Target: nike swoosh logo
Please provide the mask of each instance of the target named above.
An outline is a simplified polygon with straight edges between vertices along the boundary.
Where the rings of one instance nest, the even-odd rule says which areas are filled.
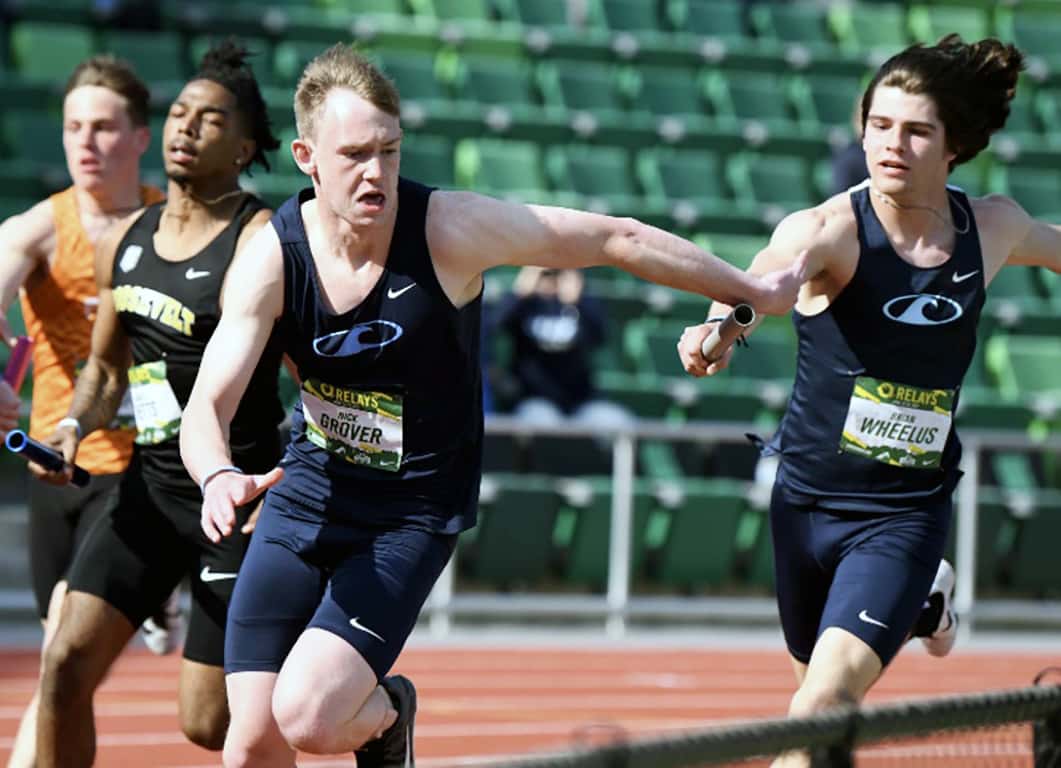
[[[201,581],[206,583],[229,579],[235,579],[238,574],[236,573],[214,572],[211,571],[209,566],[205,566],[200,573],[199,577]]]
[[[189,267],[184,275],[187,280],[193,280],[209,276],[211,273],[208,271],[200,271],[193,268]]]
[[[386,642],[381,636],[372,630],[366,627],[359,622],[359,617],[355,617],[349,620],[350,625],[358,630],[366,633],[384,643]]]
[[[398,297],[415,286],[415,282],[403,287],[403,288],[396,290],[392,288],[388,289],[387,295],[389,299],[394,299]]]
[[[979,273],[979,270],[975,270],[963,275],[959,275],[956,271],[952,276],[952,281],[955,283],[960,283],[975,275]]]
[[[885,629],[889,629],[888,625],[878,620],[871,617],[864,608],[858,615],[858,618],[863,622],[878,626]]]

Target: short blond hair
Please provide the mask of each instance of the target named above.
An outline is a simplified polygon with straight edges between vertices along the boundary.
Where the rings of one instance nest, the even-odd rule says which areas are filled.
[[[400,113],[400,97],[395,84],[364,56],[346,44],[338,43],[329,48],[310,61],[299,80],[294,99],[295,120],[299,135],[303,137],[313,137],[320,108],[330,91],[335,88],[348,88],[387,114],[398,117]]]

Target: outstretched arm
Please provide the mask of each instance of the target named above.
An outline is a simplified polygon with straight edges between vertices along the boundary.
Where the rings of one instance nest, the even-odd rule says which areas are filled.
[[[20,289],[26,282],[33,270],[45,263],[46,255],[54,238],[54,226],[52,220],[50,202],[44,201],[25,212],[8,218],[0,227],[0,342],[10,346],[15,343],[14,334],[7,320],[7,314]],[[7,432],[17,427],[21,399],[6,381],[0,380],[0,440],[5,439]]]
[[[557,268],[578,268],[600,265],[614,266],[649,281],[733,303],[745,301],[753,304],[760,313],[781,314],[792,307],[802,278],[798,266],[772,280],[743,272],[686,240],[633,219],[619,218],[558,207],[515,204],[467,192],[445,192],[432,194],[428,217],[428,240],[433,256],[456,288],[451,292],[465,298],[476,293],[480,273],[496,265],[534,265]]]
[[[283,476],[278,467],[265,475],[245,476],[233,467],[228,441],[229,427],[282,308],[283,294],[283,273],[280,243],[273,228],[265,225],[236,256],[226,275],[221,319],[206,348],[198,375],[183,415],[180,442],[182,460],[191,477],[205,487],[201,524],[206,535],[215,543],[233,531],[236,507],[252,499]]]
[[[835,250],[836,227],[821,209],[815,208],[797,212],[787,217],[777,226],[768,245],[755,256],[748,270],[750,274],[764,275],[769,280],[773,275],[784,274],[796,264],[803,264],[803,275],[813,285],[815,280],[827,272],[830,254]],[[710,322],[686,327],[677,346],[679,356],[686,371],[695,376],[713,375],[727,368],[734,349],[729,347],[717,360],[710,362],[701,353],[701,345],[714,328]],[[708,318],[723,318],[733,309],[732,302],[714,301],[708,313]],[[754,331],[765,318],[760,314],[752,326],[744,331],[745,336]]]

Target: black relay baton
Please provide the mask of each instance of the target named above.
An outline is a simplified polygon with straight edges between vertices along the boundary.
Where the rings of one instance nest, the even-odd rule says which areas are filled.
[[[742,303],[734,306],[730,313],[719,320],[709,336],[704,340],[701,346],[701,351],[706,360],[710,363],[718,360],[733,343],[740,339],[745,330],[755,322],[756,313],[751,305]]]
[[[29,437],[24,431],[15,429],[8,433],[5,442],[6,447],[12,452],[21,456],[27,460],[35,462],[49,471],[60,472],[68,465],[59,452]],[[70,483],[76,487],[83,488],[89,484],[92,476],[83,468],[74,463],[72,476]]]

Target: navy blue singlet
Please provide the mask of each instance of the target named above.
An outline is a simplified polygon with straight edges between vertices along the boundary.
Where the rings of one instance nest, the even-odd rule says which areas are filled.
[[[969,199],[955,188],[948,188],[954,225],[967,231],[957,233],[952,257],[938,267],[920,268],[903,261],[894,251],[872,207],[868,185],[854,189],[850,196],[858,226],[860,253],[854,276],[825,311],[811,317],[792,312],[798,336],[797,373],[788,408],[770,447],[782,456],[777,482],[790,501],[812,501],[823,508],[870,512],[911,510],[952,491],[959,477],[960,443],[952,427],[937,434],[922,422],[905,422],[914,411],[901,408],[876,412],[882,393],[893,404],[923,408],[946,390],[954,395],[948,404],[942,395],[943,410],[953,412],[962,380],[974,356],[978,318],[986,298],[980,242]],[[853,401],[853,415],[869,409],[855,420],[873,445],[841,443]],[[917,466],[918,441],[938,440],[936,466]],[[895,439],[912,448],[905,453],[877,445]],[[863,396],[854,400],[857,383]]]
[[[286,477],[274,490],[277,495],[331,516],[345,517],[343,499],[410,500],[408,520],[450,534],[474,526],[481,473],[483,418],[479,354],[481,295],[460,310],[454,307],[438,282],[426,240],[425,221],[431,188],[401,178],[396,224],[385,267],[376,285],[358,306],[339,315],[330,313],[323,301],[299,206],[315,194],[307,188],[283,204],[271,219],[283,249],[285,306],[279,323],[286,351],[296,365],[302,384],[302,399],[293,416],[292,440],[284,461]]]

